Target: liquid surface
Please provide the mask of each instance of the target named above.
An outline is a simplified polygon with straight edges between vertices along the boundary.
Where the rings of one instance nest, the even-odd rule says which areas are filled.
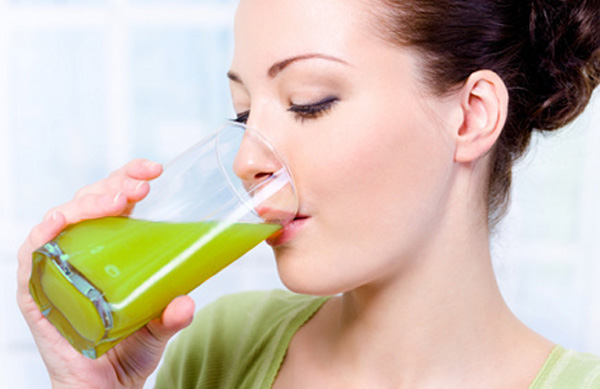
[[[85,221],[69,227],[54,240],[35,252],[30,288],[34,298],[47,317],[76,348],[87,356],[95,358],[160,314],[166,305],[175,297],[189,292],[278,230],[281,226],[273,224],[249,224],[241,223],[222,226],[214,222],[180,223],[150,222],[117,217]]]

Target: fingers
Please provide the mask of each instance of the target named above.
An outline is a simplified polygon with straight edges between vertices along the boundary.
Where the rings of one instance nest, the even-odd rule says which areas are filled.
[[[89,194],[72,200],[49,211],[45,218],[49,217],[53,214],[58,213],[64,215],[67,224],[74,224],[83,220],[103,217],[108,216],[116,216],[121,214],[128,204],[128,199],[121,193]]]
[[[138,201],[144,198],[149,192],[150,186],[146,181],[135,180],[130,178],[126,178],[123,182],[120,189],[122,194],[126,196],[129,201]]]
[[[18,287],[19,299],[31,299],[28,292],[28,281],[31,271],[32,252],[54,238],[68,225],[77,223],[83,220],[111,216],[127,215],[135,204],[146,196],[150,190],[149,185],[146,181],[158,177],[162,172],[162,165],[143,159],[136,159],[114,172],[107,178],[80,190],[73,200],[52,209],[45,215],[43,222],[34,228],[19,250]]]
[[[179,296],[170,303],[165,309],[160,318],[154,319],[147,324],[145,328],[139,331],[134,335],[138,344],[142,345],[143,349],[151,351],[151,353],[161,355],[169,339],[192,322],[195,306],[193,299],[188,296]]]
[[[114,171],[105,179],[80,189],[75,196],[75,198],[94,193],[101,193],[112,192],[116,193],[122,190],[125,184],[130,190],[134,189],[142,182],[151,180],[159,176],[162,172],[162,165],[145,159],[136,159],[131,161],[122,167]]]
[[[148,194],[150,187],[147,181],[158,177],[162,172],[162,165],[144,159],[136,159],[112,173],[105,179],[85,187],[78,191],[73,200],[50,210],[46,217],[57,211],[65,215],[68,224],[73,224],[83,220],[108,216],[116,216],[129,214],[136,202],[140,201]]]
[[[121,168],[111,173],[104,183],[110,190],[114,190],[117,188],[123,188],[124,185],[133,190],[142,182],[148,181],[157,178],[162,172],[162,165],[155,162],[143,159],[136,159],[131,161]]]
[[[147,327],[152,337],[159,343],[166,344],[169,339],[179,331],[191,324],[195,308],[195,304],[192,298],[188,296],[179,296],[170,303],[165,309],[160,319],[155,319],[148,323]]]
[[[159,176],[162,172],[162,165],[155,162],[143,159],[137,159],[130,162],[126,165],[123,168],[127,176],[139,180],[150,180],[155,178]]]
[[[66,221],[64,215],[59,212],[50,215],[41,223],[34,227],[29,235],[21,246],[18,252],[18,268],[17,272],[18,290],[18,301],[21,306],[24,297],[29,297],[28,286],[28,281],[31,273],[32,261],[32,255],[33,251],[56,237],[66,226]]]
[[[127,197],[129,204],[131,204],[141,200],[148,194],[150,187],[147,181],[157,178],[162,173],[163,169],[162,165],[155,162],[143,159],[138,159],[132,161],[123,167],[122,170],[124,174],[117,174],[117,176],[123,177],[118,190]],[[116,181],[120,181],[118,177]]]
[[[34,227],[28,237],[27,241],[32,247],[36,248],[55,238],[62,229],[63,229],[66,222],[64,215],[58,211],[51,214],[44,218],[45,219],[41,223]]]
[[[169,339],[192,322],[195,305],[193,300],[188,296],[180,296],[172,301],[163,312],[161,317],[153,320],[141,329],[106,354],[109,359],[113,361],[113,365],[118,367],[117,373],[123,383],[135,377],[144,378],[151,374],[158,365]]]
[[[84,358],[70,347],[68,343],[40,311],[29,291],[29,281],[32,270],[32,253],[41,246],[55,238],[68,225],[87,219],[123,215],[130,211],[134,204],[145,197],[149,190],[149,185],[146,181],[156,178],[162,173],[162,165],[144,160],[134,160],[115,172],[105,179],[81,189],[72,200],[49,211],[41,223],[33,228],[18,252],[17,289],[17,300],[21,311],[32,332],[33,336],[51,375],[58,376],[57,372],[65,372],[65,366],[70,367],[73,360],[76,364]],[[121,347],[123,356],[130,356],[129,361],[146,360],[152,363],[143,366],[152,368],[143,369],[147,374],[138,376],[144,378],[157,366],[167,341],[176,331],[189,323],[193,314],[193,302],[185,300],[174,303],[174,307],[169,310],[167,325],[158,320],[156,324],[156,336],[146,326],[133,336],[138,338],[137,342],[124,344],[128,339],[122,343],[127,347]],[[101,365],[97,363],[95,367],[88,369],[93,373],[100,373]],[[87,371],[83,371],[81,376],[90,377]],[[78,363],[87,368],[92,364]],[[108,377],[105,373],[95,375]]]
[[[195,308],[195,304],[192,298],[186,295],[175,298],[164,310],[160,318],[156,318],[152,320],[143,328],[129,338],[122,342],[127,345],[126,349],[131,353],[141,350],[149,354],[157,354],[161,355],[169,339],[192,322]]]

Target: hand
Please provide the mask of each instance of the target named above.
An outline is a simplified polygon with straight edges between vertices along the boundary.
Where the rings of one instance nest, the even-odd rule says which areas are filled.
[[[49,211],[39,225],[35,226],[19,250],[18,282],[17,299],[21,311],[32,333],[50,376],[54,388],[94,388],[143,387],[145,380],[157,367],[167,342],[173,335],[191,323],[194,310],[194,301],[188,296],[178,297],[167,306],[161,317],[153,320],[143,328],[114,347],[96,360],[88,359],[75,350],[59,333],[40,311],[29,293],[28,284],[31,272],[33,251],[54,238],[68,225],[84,220],[109,216],[127,215],[132,209],[136,202],[144,198],[149,191],[149,185],[146,181],[158,177],[162,172],[161,165],[144,160],[134,160],[112,174],[107,178],[80,190],[72,200]]]

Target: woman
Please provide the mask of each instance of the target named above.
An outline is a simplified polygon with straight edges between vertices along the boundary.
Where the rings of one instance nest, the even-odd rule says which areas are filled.
[[[552,1],[302,0],[241,0],[236,18],[234,58],[229,76],[237,119],[261,130],[286,159],[295,178],[300,202],[299,214],[278,238],[271,240],[281,279],[292,292],[251,293],[228,297],[203,310],[172,347],[157,380],[158,387],[343,387],[472,388],[579,387],[600,385],[600,359],[568,351],[531,331],[512,314],[501,297],[493,274],[489,248],[490,229],[501,216],[507,201],[512,163],[524,152],[533,130],[553,130],[571,121],[583,110],[600,78],[599,9],[598,0]],[[122,214],[147,194],[147,181],[160,175],[161,167],[148,161],[134,161],[104,180],[80,191],[72,201],[49,212],[43,223],[35,227],[20,251],[18,300],[56,387],[139,387],[156,367],[169,338],[191,322],[194,306],[189,296],[175,299],[159,318],[94,362],[73,351],[41,314],[26,291],[32,250],[54,237],[65,225],[89,218]],[[240,173],[253,178],[269,171],[266,166],[247,164]]]

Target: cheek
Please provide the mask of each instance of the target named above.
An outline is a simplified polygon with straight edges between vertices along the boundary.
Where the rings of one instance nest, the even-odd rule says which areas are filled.
[[[452,154],[435,133],[435,129],[424,127],[418,118],[406,120],[400,125],[390,125],[391,121],[381,115],[381,120],[362,121],[362,128],[345,127],[344,134],[329,134],[305,140],[305,147],[296,149],[293,160],[305,162],[295,166],[298,185],[302,204],[313,217],[309,229],[305,230],[289,251],[277,255],[281,278],[289,288],[302,293],[335,294],[368,282],[389,272],[391,268],[402,264],[401,258],[409,258],[430,231],[430,225],[443,205],[444,191],[448,181]]]
[[[441,134],[436,133],[437,129],[422,120],[420,116],[412,117],[404,115],[401,124],[396,117],[387,117],[383,115],[368,122],[363,119],[355,121],[364,125],[345,131],[344,135],[338,136],[321,143],[317,155],[312,158],[310,181],[314,182],[314,190],[319,199],[332,202],[334,207],[344,207],[347,214],[355,218],[390,217],[399,218],[404,213],[409,214],[412,209],[418,209],[426,199],[440,191],[452,161],[452,150],[445,145]],[[365,211],[370,209],[383,214],[377,215]]]
[[[414,255],[426,241],[440,215],[444,210],[452,175],[452,153],[436,133],[436,129],[426,127],[419,118],[404,121],[401,125],[393,125],[382,116],[382,120],[374,120],[355,132],[348,132],[343,139],[328,144],[310,166],[310,172],[305,182],[308,196],[315,210],[315,229],[310,232],[310,247],[315,258],[321,258],[319,265],[336,273],[342,269],[353,269],[347,278],[340,275],[338,282],[351,284],[368,282],[395,266],[399,266]],[[340,291],[349,286],[339,284]]]

